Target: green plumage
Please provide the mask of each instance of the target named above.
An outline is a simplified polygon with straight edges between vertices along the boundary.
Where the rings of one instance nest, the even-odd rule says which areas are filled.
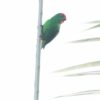
[[[47,44],[54,39],[59,32],[61,23],[66,20],[66,16],[64,14],[60,13],[57,14],[50,19],[45,22],[43,26],[42,35],[41,37],[42,41],[42,47],[43,49],[46,45]]]

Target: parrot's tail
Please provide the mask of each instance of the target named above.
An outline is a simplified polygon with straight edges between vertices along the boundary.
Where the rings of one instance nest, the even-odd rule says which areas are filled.
[[[44,49],[46,44],[47,43],[43,40],[41,40],[41,50],[43,48]]]

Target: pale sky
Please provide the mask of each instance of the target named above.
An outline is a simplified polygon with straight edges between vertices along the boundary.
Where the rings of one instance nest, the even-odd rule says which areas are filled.
[[[95,61],[100,59],[100,48],[98,47],[100,42],[93,42],[73,44],[68,42],[79,39],[93,37],[98,37],[100,36],[99,31],[100,33],[100,28],[88,31],[83,31],[86,29],[92,26],[91,24],[87,24],[87,22],[100,19],[99,8],[100,10],[100,5],[99,0],[58,0],[44,0],[43,11],[43,23],[55,14],[60,12],[65,13],[67,19],[68,20],[61,25],[61,29],[58,36],[50,43],[48,44],[44,50],[42,50],[41,55],[41,70],[40,93],[40,100],[51,100],[53,97],[61,95],[69,94],[81,91],[92,90],[100,89],[100,82],[98,81],[99,77],[99,76],[93,76],[71,77],[64,77],[60,75],[54,74],[52,72],[57,70],[60,69],[79,64],[84,63],[91,61]],[[35,69],[34,71],[35,65],[36,39],[37,29],[38,7],[38,0],[1,0],[0,3],[0,100],[33,100],[34,90],[34,75]],[[76,100],[74,99],[81,100],[81,97],[82,98],[86,100],[87,98],[93,100],[99,100],[100,96],[100,95],[96,94],[94,95],[76,96],[64,98],[60,98],[58,99]],[[94,70],[99,70],[100,68],[96,68],[94,69],[90,68],[83,71]]]

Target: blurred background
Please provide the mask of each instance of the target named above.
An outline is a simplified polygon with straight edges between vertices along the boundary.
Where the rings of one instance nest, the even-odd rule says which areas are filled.
[[[73,0],[75,1],[69,0],[54,0],[56,1],[48,0],[43,0],[43,23],[48,19],[57,13],[62,12],[67,16],[67,21],[62,24],[60,31],[58,36],[41,51],[41,62],[40,85],[40,100],[47,100],[60,99],[75,100],[88,99],[95,100],[93,99],[99,100],[100,96],[99,94],[100,92],[99,80],[100,76],[99,77],[100,71],[100,52],[99,54],[100,48],[99,46],[100,42],[100,30],[99,26],[100,22],[100,16],[99,11],[100,7],[99,4],[99,0]],[[12,0],[6,1],[8,0],[0,1],[0,99],[3,100],[8,99],[13,100],[33,100],[34,90],[34,84],[35,62],[36,44],[37,32],[38,10],[38,0],[18,0],[16,1]]]

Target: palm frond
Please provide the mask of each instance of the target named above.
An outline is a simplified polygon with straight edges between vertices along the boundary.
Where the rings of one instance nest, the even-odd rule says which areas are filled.
[[[89,62],[77,65],[68,67],[63,69],[61,69],[57,71],[54,72],[58,73],[70,71],[77,69],[85,68],[92,67],[100,66],[100,61],[91,61],[93,62]]]
[[[89,24],[95,24],[100,23],[100,20],[94,20],[96,21],[91,21],[87,23]]]
[[[100,24],[98,24],[94,26],[87,29],[86,30],[86,31],[89,30],[96,28],[100,28]]]
[[[64,97],[74,96],[87,95],[100,94],[100,90],[99,89],[97,90],[90,90],[82,91],[70,94],[67,94],[55,97],[55,98],[59,98]]]
[[[90,24],[97,24],[87,29],[86,30],[86,31],[89,30],[96,28],[99,28],[100,26],[100,20],[94,20],[96,21],[91,21],[87,23]]]
[[[83,72],[72,74],[64,75],[67,76],[73,76],[71,77],[75,76],[73,77],[78,76],[79,76],[92,75],[100,75],[100,70],[96,71],[93,71]]]
[[[80,43],[89,42],[93,42],[100,41],[100,37],[95,37],[93,38],[89,38],[77,40],[73,41],[68,42],[70,43]]]

